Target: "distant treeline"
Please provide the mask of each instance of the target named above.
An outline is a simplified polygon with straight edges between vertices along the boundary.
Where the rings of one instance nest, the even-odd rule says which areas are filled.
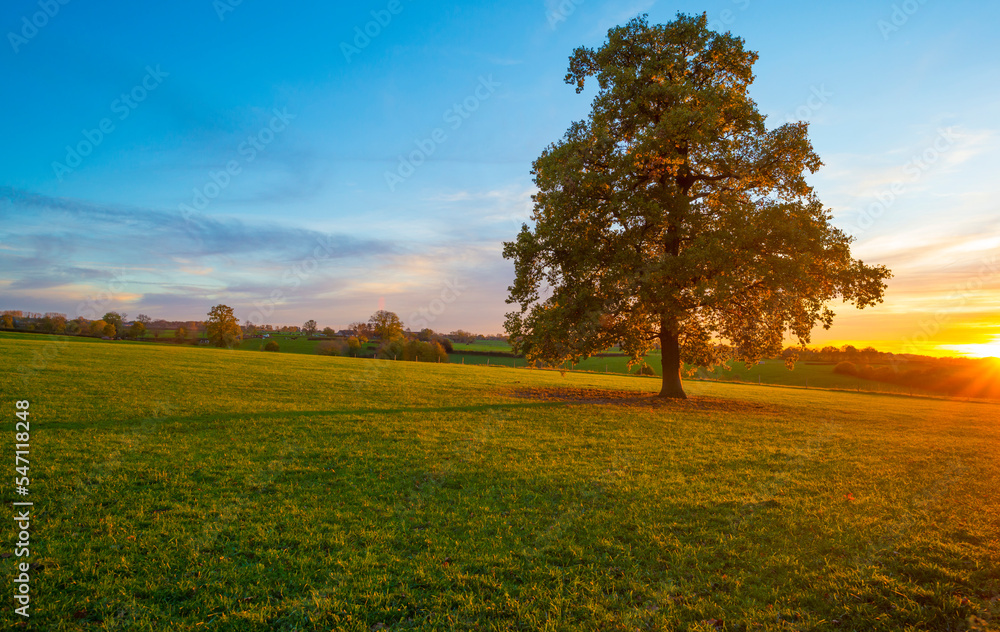
[[[875,366],[865,364],[859,365],[849,361],[843,361],[834,366],[834,373],[858,377],[859,379],[887,383],[954,396],[995,399],[1000,397],[1000,363],[995,359],[977,359],[931,358],[924,361],[907,361]]]

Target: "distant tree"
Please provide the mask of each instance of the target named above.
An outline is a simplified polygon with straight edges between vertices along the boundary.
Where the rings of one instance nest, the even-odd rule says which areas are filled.
[[[427,342],[416,340],[410,340],[405,345],[403,349],[401,359],[409,361],[434,362],[448,362],[448,356],[441,344],[435,341]]]
[[[127,316],[127,313],[120,313],[116,311],[110,311],[103,316],[102,320],[109,324],[114,325],[116,332],[124,332],[125,330],[123,323]]]
[[[0,328],[7,329],[14,329],[14,320],[11,314],[3,314],[0,318]]]
[[[91,335],[99,336],[104,335],[104,330],[109,323],[103,320],[99,320],[88,322],[88,330]]]
[[[45,314],[43,318],[39,321],[38,325],[41,330],[47,333],[53,333],[57,334],[62,333],[66,330],[67,323],[65,314],[51,312]]]
[[[140,314],[136,317],[135,322],[141,323],[148,328],[152,321],[150,317],[144,314]]]
[[[304,323],[302,329],[304,333],[310,336],[314,335],[317,330],[317,324],[315,320],[310,319]]]
[[[322,331],[323,335],[329,337],[335,336],[337,332],[330,327],[325,327]]]
[[[369,325],[375,336],[379,337],[383,341],[390,341],[403,338],[403,325],[398,316],[393,312],[385,310],[378,310],[369,318]]]
[[[237,345],[242,338],[242,333],[238,319],[234,316],[232,307],[220,304],[213,307],[208,314],[208,319],[206,323],[206,332],[211,343],[218,347],[232,348]]]
[[[358,356],[361,352],[362,344],[359,339],[359,338],[355,336],[350,336],[347,341],[348,349],[348,353],[352,356]]]
[[[455,342],[468,344],[473,343],[476,339],[476,335],[467,331],[459,329],[454,331],[449,334],[449,338]]]
[[[429,328],[425,328],[420,330],[420,331],[417,335],[418,340],[426,342],[431,340],[435,337],[435,332]]]
[[[279,345],[275,340],[270,340],[264,345],[263,350],[265,351],[272,352],[276,352],[280,351]]]
[[[114,338],[116,336],[117,330],[115,325],[111,323],[106,323],[103,330],[103,335],[110,338]]]
[[[839,358],[841,353],[839,349],[831,345],[827,345],[820,350],[820,355],[823,361],[832,362],[837,361]]]
[[[258,328],[250,319],[246,319],[244,323],[244,330],[248,336],[253,336],[257,334]]]
[[[571,57],[565,80],[580,93],[593,76],[598,86],[588,119],[572,123],[563,138],[546,148],[532,166],[535,185],[533,227],[523,226],[515,241],[504,243],[504,257],[514,261],[515,277],[507,303],[519,305],[504,321],[513,349],[536,361],[578,361],[619,343],[634,365],[660,340],[662,351],[661,398],[685,398],[680,376],[682,363],[711,367],[719,362],[717,341],[731,346],[746,363],[777,354],[787,333],[805,345],[817,323],[828,329],[835,315],[827,305],[837,297],[862,308],[881,302],[890,272],[883,266],[868,266],[850,256],[852,238],[831,224],[832,213],[821,204],[805,177],[823,164],[808,140],[808,124],[796,120],[771,129],[748,93],[758,55],[730,32],[718,33],[707,28],[707,16],[680,15],[668,24],[650,25],[644,15],[609,31],[606,43],[598,49],[579,47]]]
[[[68,324],[66,316],[63,314],[53,314],[49,316],[50,322],[50,329],[52,333],[60,334],[65,332]]]
[[[183,326],[178,326],[175,331],[175,339],[180,342],[185,340],[188,334],[188,330]]]
[[[859,369],[853,362],[847,361],[842,361],[835,366],[833,370],[834,373],[850,376],[854,376],[858,375]]]
[[[133,339],[137,339],[142,338],[146,331],[146,325],[142,322],[136,320],[128,329],[128,336]]]
[[[360,339],[364,338],[366,340],[372,337],[373,333],[371,326],[367,323],[359,322],[353,322],[346,328],[351,331]]]
[[[405,344],[401,337],[393,339],[383,340],[376,351],[376,357],[383,359],[394,360],[402,360],[404,356]]]
[[[78,334],[85,331],[85,325],[86,321],[82,318],[79,318],[68,321],[66,327],[66,332],[70,334]]]
[[[349,354],[349,347],[343,340],[326,340],[319,343],[317,347],[317,354],[328,356],[345,356]]]
[[[861,356],[861,361],[866,363],[878,361],[883,355],[873,347],[869,346],[863,349],[859,352]]]

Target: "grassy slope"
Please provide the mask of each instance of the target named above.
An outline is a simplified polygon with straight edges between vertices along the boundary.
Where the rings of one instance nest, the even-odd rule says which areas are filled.
[[[910,394],[925,394],[918,389],[867,380],[833,373],[833,365],[797,363],[794,371],[789,371],[781,360],[767,360],[764,365],[756,365],[748,369],[742,363],[732,363],[727,367],[720,367],[713,370],[700,370],[691,378],[698,379],[756,382],[767,384],[822,388],[857,389],[880,392]],[[525,359],[463,354],[462,351],[510,351],[509,345],[503,341],[481,341],[473,344],[454,344],[455,352],[448,357],[452,363],[471,365],[499,365],[512,367],[525,365]],[[627,367],[628,359],[622,356],[589,358],[573,366],[573,370],[618,373],[638,373],[639,367]],[[308,340],[306,335],[299,335],[294,338],[280,334],[272,334],[271,339],[279,344],[281,353],[316,354],[320,340]],[[261,351],[267,339],[244,339],[240,345],[239,350]],[[645,359],[658,375],[661,371],[661,360],[658,352],[653,352]],[[366,346],[366,353],[370,353],[375,346],[370,344]]]
[[[724,620],[725,630],[960,629],[969,615],[1000,617],[1000,501],[998,405],[690,382],[704,406],[585,404],[518,397],[515,389],[558,387],[656,390],[656,379],[390,362],[135,344],[78,344],[0,336],[2,409],[12,423],[14,399],[31,399],[33,496],[38,521],[33,525],[35,617],[39,629],[367,630],[381,622],[395,629],[714,629],[709,619]],[[12,432],[6,432],[3,447],[11,455]]]

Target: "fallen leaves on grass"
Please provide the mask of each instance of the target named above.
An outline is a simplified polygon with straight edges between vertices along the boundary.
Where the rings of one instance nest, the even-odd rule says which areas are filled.
[[[743,400],[708,397],[689,397],[685,399],[661,398],[653,394],[633,391],[564,387],[530,387],[509,390],[510,395],[521,398],[548,401],[562,401],[574,403],[606,404],[682,411],[703,412],[778,412],[782,410],[780,406]]]

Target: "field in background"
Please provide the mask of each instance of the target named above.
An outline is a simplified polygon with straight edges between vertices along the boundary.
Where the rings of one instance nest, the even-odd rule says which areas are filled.
[[[656,379],[260,353],[138,343],[75,343],[0,335],[2,408],[13,423],[14,399],[31,400],[31,492],[37,518],[32,526],[33,622],[48,629],[299,630],[447,629],[930,630],[963,629],[972,616],[1000,621],[1000,462],[1000,405],[692,381],[688,402],[660,403],[634,397],[658,389]],[[4,502],[22,499],[3,487]],[[11,455],[13,435],[7,432],[3,444]]]
[[[789,371],[781,360],[766,360],[747,369],[742,363],[731,362],[727,365],[710,370],[700,369],[692,374],[685,374],[685,381],[707,380],[792,386],[807,388],[821,388],[925,396],[942,396],[940,392],[927,391],[919,388],[864,379],[833,373],[835,363],[797,362],[794,371]],[[449,354],[450,363],[525,368],[525,359],[491,355],[511,352],[509,345],[503,341],[480,341],[473,344],[455,344],[455,353]],[[282,353],[315,355],[322,340],[309,340],[305,334],[273,334],[267,339],[252,338],[243,340],[238,348],[245,351],[262,351],[265,344],[270,340],[277,342]],[[620,354],[590,358],[574,365],[566,364],[560,368],[570,371],[639,375],[639,366],[627,367],[628,359]],[[654,351],[644,359],[658,376],[661,371],[659,351]],[[6,336],[15,339],[36,339],[38,334],[0,332],[0,337]],[[66,336],[59,338],[68,342],[84,341],[102,343],[109,342],[89,337]],[[945,378],[953,375],[970,381],[969,376],[962,374],[961,369],[945,367]],[[378,343],[369,343],[364,346],[362,354],[370,358],[374,355]],[[111,344],[133,344],[126,341],[115,341]],[[173,344],[161,335],[161,342]],[[189,339],[186,344],[194,346],[195,340]],[[925,366],[916,364],[917,369]]]

